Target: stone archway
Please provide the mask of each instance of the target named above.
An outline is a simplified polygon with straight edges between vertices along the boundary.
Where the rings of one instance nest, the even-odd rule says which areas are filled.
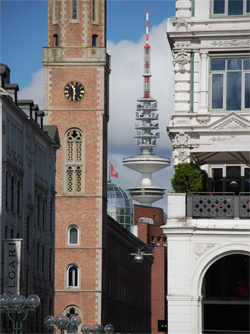
[[[250,257],[245,254],[235,253],[221,257],[211,264],[204,276],[201,289],[203,297],[202,308],[202,333],[206,334],[215,333],[236,333],[237,331],[241,331],[241,333],[249,333],[249,261]]]

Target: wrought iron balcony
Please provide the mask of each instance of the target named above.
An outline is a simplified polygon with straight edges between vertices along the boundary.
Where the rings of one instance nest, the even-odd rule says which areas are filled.
[[[220,219],[227,218],[250,219],[250,193],[240,193],[238,197],[233,193],[201,193],[197,194],[187,195],[187,218],[216,218]]]

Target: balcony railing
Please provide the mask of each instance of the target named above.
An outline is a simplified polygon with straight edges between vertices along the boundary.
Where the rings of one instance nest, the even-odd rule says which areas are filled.
[[[187,195],[187,217],[191,218],[211,218],[211,217],[220,219],[225,218],[233,218],[250,219],[250,193],[240,193],[238,197],[233,193],[201,193],[197,194]]]

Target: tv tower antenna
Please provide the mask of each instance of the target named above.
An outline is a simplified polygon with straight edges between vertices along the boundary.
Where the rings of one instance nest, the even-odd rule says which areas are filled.
[[[141,185],[130,189],[129,192],[132,198],[144,205],[151,206],[152,203],[163,198],[164,192],[165,189],[158,187],[152,186],[151,181],[151,174],[169,166],[170,164],[170,159],[157,157],[153,153],[153,147],[156,147],[156,139],[160,138],[160,132],[154,133],[152,131],[159,129],[158,114],[156,114],[157,108],[157,101],[150,96],[150,48],[148,36],[148,20],[149,12],[147,9],[146,14],[146,43],[144,47],[144,68],[143,73],[144,83],[143,98],[136,100],[138,101],[136,115],[135,119],[140,122],[135,124],[135,128],[137,131],[135,138],[137,138],[137,145],[141,151],[140,155],[136,157],[124,158],[123,161],[123,165],[140,173],[141,173],[142,177]]]

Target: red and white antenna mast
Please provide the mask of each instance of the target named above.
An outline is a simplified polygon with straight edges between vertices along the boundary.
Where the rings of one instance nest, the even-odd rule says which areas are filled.
[[[151,78],[150,69],[150,47],[148,43],[148,20],[149,12],[147,8],[146,13],[146,43],[144,47],[144,75],[143,73],[144,81],[144,98],[150,98],[150,76]]]

